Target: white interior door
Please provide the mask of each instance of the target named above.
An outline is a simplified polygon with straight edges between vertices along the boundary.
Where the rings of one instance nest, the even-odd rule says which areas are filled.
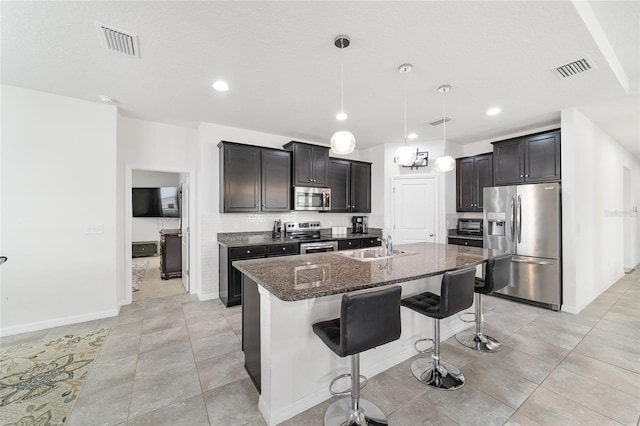
[[[436,242],[436,229],[438,221],[437,177],[433,176],[411,177],[394,177],[392,181],[392,215],[393,241],[397,244],[403,244],[415,242]]]
[[[186,292],[189,292],[189,254],[190,238],[189,215],[189,189],[188,184],[182,182],[180,186],[181,198],[181,211],[180,215],[181,219],[181,235],[182,271],[182,282]]]

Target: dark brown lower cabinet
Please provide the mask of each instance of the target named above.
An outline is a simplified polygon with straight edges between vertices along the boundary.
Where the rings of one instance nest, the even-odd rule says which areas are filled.
[[[483,247],[483,240],[465,238],[463,237],[448,237],[448,244],[461,245],[466,246],[479,247]]]
[[[232,262],[236,260],[258,259],[260,258],[291,255],[295,255],[299,253],[299,243],[284,243],[281,244],[235,247],[227,247],[219,244],[219,297],[226,307],[229,307],[241,304],[242,298],[242,287],[241,285],[242,273],[232,266]]]
[[[241,278],[242,286],[242,349],[244,353],[245,363],[245,368],[259,393],[261,393],[261,373],[260,322],[260,299],[257,284],[243,274]]]
[[[181,277],[182,275],[182,263],[181,240],[180,230],[176,229],[166,229],[160,231],[160,259],[161,279],[167,279]]]

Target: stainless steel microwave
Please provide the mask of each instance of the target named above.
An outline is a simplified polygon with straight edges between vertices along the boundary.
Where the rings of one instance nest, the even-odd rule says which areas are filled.
[[[331,188],[298,187],[293,187],[293,198],[294,210],[330,211],[331,206]]]

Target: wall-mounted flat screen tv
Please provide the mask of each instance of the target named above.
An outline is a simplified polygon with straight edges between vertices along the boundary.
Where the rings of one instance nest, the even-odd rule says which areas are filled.
[[[180,217],[179,192],[177,187],[159,187],[157,188],[132,188],[132,195],[133,217]]]

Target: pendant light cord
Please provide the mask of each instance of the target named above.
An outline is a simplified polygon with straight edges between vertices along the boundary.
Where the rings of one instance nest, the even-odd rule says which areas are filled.
[[[341,52],[340,56],[341,60],[341,111],[343,117],[344,115],[344,91],[343,70],[343,61],[344,41],[342,38],[340,42],[341,44]]]
[[[405,76],[404,83],[404,144],[406,147],[407,143],[407,81],[406,83],[407,76]]]

